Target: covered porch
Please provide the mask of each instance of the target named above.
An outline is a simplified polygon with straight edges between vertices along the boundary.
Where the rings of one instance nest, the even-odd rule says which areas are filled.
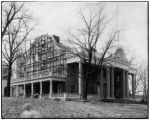
[[[42,79],[30,81],[23,81],[25,82],[21,81],[19,84],[19,82],[11,84],[11,96],[18,97],[36,97],[40,98],[45,97],[50,98],[50,99],[57,96],[62,96],[62,93],[66,92],[65,91],[65,83],[66,83],[65,79],[61,78],[48,78],[46,79]]]

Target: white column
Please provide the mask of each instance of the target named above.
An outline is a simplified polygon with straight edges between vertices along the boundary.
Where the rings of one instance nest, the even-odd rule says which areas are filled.
[[[126,98],[129,98],[129,90],[128,77],[128,71],[126,71]]]
[[[123,89],[122,87],[123,91],[123,99],[127,98],[126,97],[126,87],[125,74],[125,70],[123,70],[122,73],[123,74],[122,77],[122,83],[123,87],[122,85]]]
[[[18,89],[18,85],[16,85],[16,97],[18,97],[18,91],[19,93]]]
[[[101,95],[100,92],[100,84],[96,86],[97,88],[97,95],[100,96]],[[100,73],[97,73],[97,80],[101,81],[100,80]]]
[[[111,98],[114,99],[114,68],[112,66],[111,71]]]
[[[134,100],[135,98],[135,76],[136,75],[132,74],[132,96]]]
[[[40,81],[40,100],[42,97],[42,81]]]
[[[10,86],[10,95],[12,98],[12,86]]]
[[[11,86],[11,95],[13,98],[13,86]]]
[[[26,95],[26,87],[24,83],[24,98]]]
[[[82,76],[83,70],[83,65],[80,61],[79,63],[79,71],[78,69],[79,73],[78,77],[79,89],[79,94],[81,100],[83,86]]]
[[[33,96],[33,83],[31,83],[31,96]]]
[[[49,93],[49,98],[52,98],[52,94],[53,92],[52,89],[53,91],[52,84],[52,80],[50,80],[50,84]]]
[[[100,97],[103,98],[104,97],[103,94],[103,68],[102,66],[100,73]]]
[[[107,99],[111,98],[110,97],[110,68],[111,67],[107,66],[106,71],[107,84],[107,91],[106,89],[107,93]]]

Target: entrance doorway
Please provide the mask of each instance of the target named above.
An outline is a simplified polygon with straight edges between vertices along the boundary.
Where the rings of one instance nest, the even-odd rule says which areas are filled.
[[[26,94],[26,97],[30,97],[31,95],[31,84],[26,84],[26,92],[25,90]]]
[[[122,98],[121,97],[121,76],[122,78],[121,74],[121,70],[116,68],[115,71],[115,72],[114,76],[115,74],[114,79],[114,97],[118,99]]]
[[[59,93],[59,94],[64,92],[63,84],[58,84],[57,92]]]

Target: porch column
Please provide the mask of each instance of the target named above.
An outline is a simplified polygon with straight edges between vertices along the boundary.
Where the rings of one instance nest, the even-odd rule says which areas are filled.
[[[128,72],[127,70],[125,74],[126,82],[126,98],[129,98],[129,91],[128,78]]]
[[[103,95],[103,68],[102,66],[100,73],[100,94],[101,98],[105,97]]]
[[[79,64],[79,73],[78,77],[79,87],[79,95],[81,100],[83,89],[83,79],[82,81],[83,75],[82,77],[83,69],[83,65],[80,61]]]
[[[123,92],[122,90],[123,94],[122,92],[123,96],[122,96],[124,100],[126,93],[125,94],[126,89],[125,91],[126,86],[125,75],[125,70],[123,70],[122,73],[122,86]]]
[[[132,74],[132,96],[134,100],[135,98],[135,76],[136,75]]]
[[[111,98],[114,99],[114,67],[112,67],[111,70]]]
[[[12,98],[12,86],[10,86],[10,95]]]
[[[40,100],[42,97],[42,81],[40,81]]]
[[[26,95],[26,85],[24,83],[24,98]]]
[[[95,87],[97,87],[97,94],[100,98],[101,96],[100,89],[101,81],[100,76],[101,70],[97,75],[97,81],[99,81],[99,84]]]
[[[31,96],[33,96],[33,83],[31,83]]]
[[[16,97],[18,97],[18,91],[19,93],[18,89],[18,85],[16,85]]]
[[[20,90],[21,88],[20,87],[22,86],[18,85],[18,96],[20,96]]]
[[[106,98],[109,99],[110,97],[110,67],[108,65],[106,69],[106,73],[107,85],[107,94]]]
[[[53,91],[52,84],[52,80],[50,80],[49,91],[49,98],[52,98],[52,94],[53,92],[52,89]]]

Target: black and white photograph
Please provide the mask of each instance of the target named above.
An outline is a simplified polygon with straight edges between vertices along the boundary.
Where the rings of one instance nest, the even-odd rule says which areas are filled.
[[[149,114],[149,44],[149,1],[1,1],[1,87],[1,119],[81,119],[149,119]]]

